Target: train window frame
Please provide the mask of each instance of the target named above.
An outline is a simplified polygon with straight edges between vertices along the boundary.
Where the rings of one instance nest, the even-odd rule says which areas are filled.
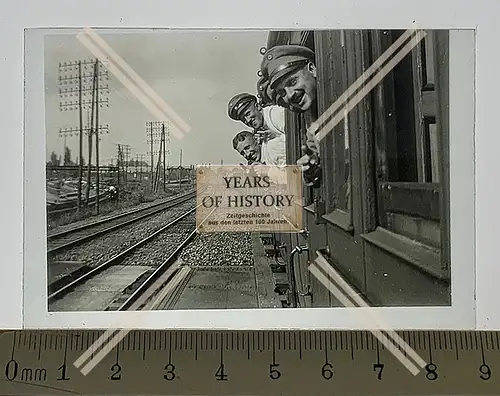
[[[320,191],[321,199],[325,204],[325,213],[321,216],[323,220],[339,228],[352,236],[354,232],[351,191],[352,171],[351,151],[350,150],[352,137],[350,133],[351,119],[347,113],[343,120],[334,127],[320,142],[320,155],[323,172],[323,176]],[[316,51],[317,82],[318,86],[327,87],[322,90],[318,90],[318,114],[324,113],[346,90],[352,79],[348,72],[347,41],[346,37],[349,33],[344,30],[340,29],[332,31],[315,31],[315,45],[333,48],[341,47],[340,57],[337,52],[329,53],[330,59],[322,59],[323,51]],[[338,207],[339,197],[344,192],[343,200],[347,207]],[[336,69],[341,71],[338,75],[334,74]]]
[[[418,44],[407,57],[411,60],[406,65],[411,65],[414,115],[416,163],[416,181],[401,181],[397,174],[393,154],[392,163],[377,160],[377,228],[371,232],[361,235],[364,239],[401,258],[440,280],[451,281],[450,259],[449,192],[449,88],[449,31],[426,31],[426,37],[431,37],[433,45],[435,85],[429,86],[424,70],[420,67],[424,51],[430,51],[425,47],[426,42]],[[396,147],[389,147],[392,138],[389,134],[394,131],[396,126],[393,114],[397,115],[395,103],[396,98],[391,94],[394,77],[389,73],[387,80],[376,89],[375,94],[387,104],[387,112],[376,115],[379,130],[387,132],[376,138],[377,152],[390,157]],[[440,132],[438,140],[439,150],[442,158],[438,161],[439,183],[429,182],[424,165],[425,159],[423,134],[428,123],[434,123]],[[401,232],[401,226],[392,224],[391,213],[409,216],[404,220],[416,227],[416,222],[423,218],[428,227],[433,225],[432,221],[439,221],[439,239],[429,242]],[[429,117],[422,104],[427,99],[431,89],[435,89],[436,99],[436,118]],[[390,43],[392,39],[372,33],[375,52],[379,52]],[[421,204],[428,201],[428,205]]]

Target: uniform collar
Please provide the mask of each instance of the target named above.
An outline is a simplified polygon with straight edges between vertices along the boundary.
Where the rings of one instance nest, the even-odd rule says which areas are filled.
[[[268,141],[273,139],[279,136],[279,134],[271,130],[267,129],[263,131],[261,130],[256,131],[254,132],[258,133],[259,141],[262,143],[267,143]]]

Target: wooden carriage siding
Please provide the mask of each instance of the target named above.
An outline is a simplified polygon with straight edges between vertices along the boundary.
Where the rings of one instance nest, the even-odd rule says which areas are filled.
[[[307,271],[308,263],[315,258],[318,250],[326,252],[330,263],[374,306],[442,306],[451,304],[450,273],[449,188],[448,31],[427,31],[426,38],[391,71],[377,87],[350,112],[346,123],[341,122],[320,144],[323,175],[320,189],[305,188],[305,215],[307,232],[300,234],[281,234],[276,236],[283,245],[285,258],[290,262],[290,253],[295,246],[308,245],[309,251],[295,256],[295,276],[300,305],[304,307],[320,307],[340,305],[326,288]],[[318,76],[318,115],[323,113],[404,31],[333,30],[321,31],[270,32],[267,47],[282,44],[303,44],[315,51]],[[287,111],[286,121],[288,163],[294,164],[299,157],[305,129],[314,120],[310,113],[300,115]],[[350,197],[345,193],[350,180]]]

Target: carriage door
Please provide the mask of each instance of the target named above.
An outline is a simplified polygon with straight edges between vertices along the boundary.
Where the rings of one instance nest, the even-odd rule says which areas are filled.
[[[373,98],[375,155],[375,174],[377,191],[376,216],[376,229],[364,235],[367,297],[376,305],[445,305],[450,303],[449,278],[449,234],[448,117],[448,33],[444,31],[426,31],[426,36],[393,70],[375,89]],[[372,32],[373,60],[377,58],[401,35],[403,31]]]

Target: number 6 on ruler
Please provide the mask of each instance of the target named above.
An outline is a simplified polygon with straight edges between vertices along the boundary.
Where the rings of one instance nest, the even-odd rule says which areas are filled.
[[[324,364],[322,368],[322,374],[323,378],[328,380],[332,378],[333,378],[334,374],[333,370],[333,366],[329,363],[328,362]]]

